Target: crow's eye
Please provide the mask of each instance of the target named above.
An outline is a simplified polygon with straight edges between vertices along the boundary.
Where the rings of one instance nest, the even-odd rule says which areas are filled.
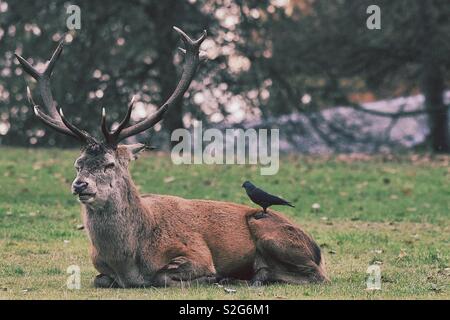
[[[105,173],[108,169],[110,169],[114,168],[115,164],[114,163],[110,163],[106,165],[105,165],[104,169]]]

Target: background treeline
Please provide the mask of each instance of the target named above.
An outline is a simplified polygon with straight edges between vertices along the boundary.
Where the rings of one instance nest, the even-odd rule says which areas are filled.
[[[277,119],[286,115],[298,114],[308,121],[308,127],[294,121],[286,121],[282,127],[288,137],[313,134],[324,143],[336,149],[353,141],[369,145],[376,143],[372,136],[362,134],[364,125],[357,121],[344,121],[339,117],[325,117],[322,110],[345,105],[363,114],[375,115],[375,119],[388,118],[392,128],[398,119],[426,116],[426,138],[422,146],[436,152],[450,152],[448,102],[444,95],[450,84],[450,2],[446,0],[349,1],[277,0],[266,1],[218,0],[195,0],[61,1],[0,1],[0,144],[7,145],[72,147],[74,141],[44,128],[35,118],[25,95],[26,82],[13,54],[17,51],[35,65],[45,63],[61,36],[66,32],[67,6],[74,3],[81,8],[81,29],[66,35],[67,44],[54,72],[53,89],[54,96],[69,118],[84,129],[99,135],[101,107],[106,107],[111,123],[121,118],[132,95],[137,94],[139,99],[133,116],[136,120],[151,112],[170,95],[178,80],[182,58],[177,49],[181,44],[172,26],[179,26],[192,36],[198,36],[202,29],[208,29],[209,39],[202,45],[210,60],[202,66],[185,100],[169,112],[152,138],[167,142],[168,133],[177,128],[191,126],[193,120],[205,120],[212,126],[249,126],[253,124],[277,127]],[[412,110],[405,108],[381,111],[363,107],[364,102],[423,94],[423,108]],[[381,8],[381,30],[368,30],[366,8],[373,3]],[[33,80],[26,79],[33,90]],[[39,101],[38,93],[34,91],[35,98]]]

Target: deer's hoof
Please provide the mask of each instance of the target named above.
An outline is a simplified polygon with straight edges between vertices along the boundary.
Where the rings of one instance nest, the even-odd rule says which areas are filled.
[[[96,276],[94,280],[94,287],[97,288],[117,288],[118,286],[115,280],[107,275],[103,274],[100,274]]]

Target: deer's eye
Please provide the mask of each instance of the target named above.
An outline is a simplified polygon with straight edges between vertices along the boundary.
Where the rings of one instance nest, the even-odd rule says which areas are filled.
[[[78,173],[81,169],[81,167],[79,166],[75,166],[75,169]]]
[[[106,165],[105,164],[104,170],[105,172],[110,169],[114,168],[115,164],[114,163],[110,163]]]

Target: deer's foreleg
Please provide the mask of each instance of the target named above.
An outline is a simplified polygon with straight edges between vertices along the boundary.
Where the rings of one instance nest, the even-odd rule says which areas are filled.
[[[178,256],[170,261],[170,263],[165,266],[155,274],[152,281],[152,285],[160,287],[167,287],[174,286],[179,287],[184,285],[199,284],[211,284],[217,281],[216,272],[211,259],[206,259],[211,263],[202,263],[202,259],[197,256],[195,260],[185,256]]]

